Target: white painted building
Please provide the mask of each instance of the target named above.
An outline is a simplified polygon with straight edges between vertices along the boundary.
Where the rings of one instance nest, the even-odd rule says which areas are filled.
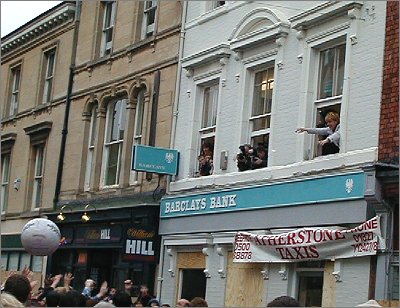
[[[182,29],[180,64],[171,147],[180,151],[179,174],[170,182],[168,194],[161,202],[160,232],[162,236],[160,272],[157,292],[162,302],[175,303],[179,297],[203,296],[210,306],[246,307],[263,306],[279,295],[292,295],[303,305],[347,307],[365,302],[370,298],[387,299],[390,279],[383,273],[388,251],[379,251],[378,256],[306,262],[240,264],[231,262],[236,231],[275,234],[303,227],[333,226],[354,227],[380,213],[384,238],[391,218],[380,202],[378,182],[373,165],[377,161],[385,27],[386,2],[379,1],[187,1],[184,8],[186,19]],[[294,133],[298,127],[315,127],[329,110],[340,114],[340,153],[322,156],[316,135]],[[236,157],[240,145],[262,145],[267,149],[268,161],[266,168],[238,172]],[[203,142],[208,142],[213,149],[213,168],[208,176],[200,176],[198,159]]]

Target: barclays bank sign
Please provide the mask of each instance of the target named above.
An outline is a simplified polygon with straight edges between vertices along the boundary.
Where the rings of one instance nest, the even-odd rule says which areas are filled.
[[[148,172],[161,174],[176,175],[178,171],[179,155],[179,151],[171,149],[154,147],[141,145],[133,145],[133,151],[132,170]]]

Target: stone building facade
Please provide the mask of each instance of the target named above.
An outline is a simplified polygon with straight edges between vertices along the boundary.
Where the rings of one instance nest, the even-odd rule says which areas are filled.
[[[100,285],[104,279],[117,288],[123,288],[123,280],[133,279],[136,288],[145,282],[153,293],[159,249],[158,224],[160,196],[166,191],[166,176],[132,171],[133,145],[169,147],[180,38],[182,3],[165,1],[66,1],[40,18],[54,17],[45,25],[40,24],[41,18],[35,19],[2,40],[2,72],[2,80],[10,80],[7,84],[2,83],[2,93],[8,93],[8,97],[3,97],[4,114],[2,122],[2,149],[11,155],[1,155],[10,167],[10,175],[3,186],[9,193],[2,231],[17,236],[26,221],[43,214],[59,226],[62,237],[59,249],[47,259],[47,273],[72,271],[75,275],[74,288],[83,289],[83,281],[90,276]],[[29,141],[36,138],[46,140],[44,153],[42,183],[35,191],[42,196],[41,203],[31,212],[31,204],[34,167]],[[46,94],[42,84],[36,84],[39,74],[45,75],[44,69],[38,70],[51,56],[54,61],[54,80],[50,100],[45,104],[38,104]],[[17,78],[16,67],[22,63],[18,113],[9,117],[10,102],[17,91],[13,84]],[[62,8],[71,6],[77,12],[67,24],[52,30],[65,17],[54,15]],[[38,30],[47,32],[32,44],[25,36]],[[12,182],[18,177],[22,179],[19,191],[13,189]],[[22,43],[25,49],[14,49]]]
[[[46,212],[52,210],[55,188],[53,184],[57,174],[57,165],[60,149],[60,140],[65,109],[71,52],[71,48],[74,32],[75,2],[64,2],[34,19],[2,38],[1,45],[1,146],[2,185],[1,198],[2,271],[21,270],[26,264],[36,273],[42,273],[46,267],[46,258],[31,255],[25,252],[20,241],[20,233],[23,227],[30,219],[40,217]]]

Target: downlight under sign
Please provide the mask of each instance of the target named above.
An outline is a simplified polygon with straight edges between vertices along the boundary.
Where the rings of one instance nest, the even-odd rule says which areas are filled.
[[[132,170],[148,172],[161,174],[176,175],[178,171],[179,156],[179,152],[176,150],[164,148],[155,147],[140,145],[133,146],[133,151]]]

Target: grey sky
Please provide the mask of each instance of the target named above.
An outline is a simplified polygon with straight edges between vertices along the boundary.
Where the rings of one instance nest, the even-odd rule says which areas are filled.
[[[63,1],[53,1],[55,0],[47,1],[7,1],[1,0],[1,38],[29,21],[44,12],[62,2]]]

